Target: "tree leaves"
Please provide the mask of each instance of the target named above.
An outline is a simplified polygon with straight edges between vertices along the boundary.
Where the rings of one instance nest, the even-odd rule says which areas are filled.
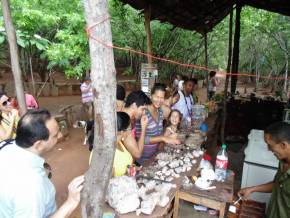
[[[0,44],[2,44],[5,40],[5,36],[1,35],[0,36]]]
[[[88,39],[85,31],[86,25],[84,17],[82,1],[76,0],[67,1],[59,0],[50,1],[36,0],[11,0],[11,7],[14,23],[17,30],[17,42],[19,46],[31,55],[48,61],[47,69],[57,68],[62,70],[69,76],[79,77],[90,68],[90,62],[88,48]],[[270,71],[274,71],[273,75],[280,73],[281,69],[285,64],[285,48],[288,52],[290,33],[290,21],[288,17],[248,7],[243,7],[241,20],[240,71],[251,72],[258,66],[262,75],[268,75]],[[204,66],[204,56],[203,37],[197,33],[177,28],[169,24],[152,21],[151,25],[154,55],[180,61],[180,62]],[[116,0],[109,0],[110,12],[110,21],[112,26],[113,42],[117,46],[130,48],[146,52],[146,36],[144,28],[144,19],[142,13]],[[227,61],[228,17],[208,33],[209,67],[225,70]],[[134,67],[133,72],[138,75],[141,62],[146,62],[146,57],[123,51],[114,50],[115,58],[118,64]],[[202,77],[206,72],[174,65],[158,61],[154,61],[158,66],[160,76],[166,79],[174,72],[183,73],[194,73]],[[5,34],[2,30],[4,26],[2,17],[0,15],[0,45],[7,43]]]

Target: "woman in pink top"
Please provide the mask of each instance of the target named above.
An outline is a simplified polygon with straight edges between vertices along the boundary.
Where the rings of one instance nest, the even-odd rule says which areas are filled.
[[[25,93],[25,97],[26,105],[27,109],[38,109],[39,107],[34,97],[31,95],[27,93]]]

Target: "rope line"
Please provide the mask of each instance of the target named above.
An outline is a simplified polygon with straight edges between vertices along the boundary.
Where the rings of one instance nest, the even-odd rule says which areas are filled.
[[[94,40],[105,47],[113,49],[121,50],[122,51],[131,52],[141,56],[149,57],[153,59],[172,64],[181,66],[182,67],[195,69],[208,72],[213,71],[217,72],[217,75],[232,76],[256,77],[263,79],[281,80],[285,80],[285,79],[285,77],[277,76],[270,76],[272,77],[266,76],[257,76],[256,74],[244,73],[227,73],[226,71],[222,71],[215,69],[209,68],[205,66],[201,66],[192,64],[186,64],[179,61],[165,58],[152,55],[152,54],[141,51],[135,50],[131,48],[120,47],[112,44],[108,44],[104,42],[98,38],[93,36],[92,33],[93,28],[94,28],[101,24],[110,19],[109,15],[102,20],[86,28],[86,32],[89,38]],[[290,78],[287,78],[286,80],[290,80]]]

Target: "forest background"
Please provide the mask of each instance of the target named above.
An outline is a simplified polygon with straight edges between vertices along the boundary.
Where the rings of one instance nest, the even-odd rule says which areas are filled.
[[[76,0],[66,1],[56,0],[52,1],[36,0],[11,0],[10,4],[13,21],[16,29],[17,41],[19,48],[21,69],[25,80],[29,80],[30,71],[32,66],[34,72],[38,73],[42,81],[46,79],[49,71],[59,71],[65,73],[67,77],[81,78],[90,69],[88,38],[85,30],[86,26],[82,1]],[[251,77],[240,77],[241,82],[254,84],[256,88],[267,87],[273,92],[279,92],[286,86],[288,91],[288,83],[278,78],[288,78],[290,35],[290,17],[248,7],[243,7],[241,18],[240,60],[239,71],[255,75]],[[152,21],[151,26],[153,45],[153,55],[189,64],[203,66],[205,65],[204,51],[204,37],[197,32],[185,30],[157,21]],[[146,52],[146,35],[144,27],[144,19],[143,14],[116,0],[109,0],[110,10],[110,19],[112,27],[113,43],[118,46]],[[209,68],[225,71],[227,63],[228,39],[228,16],[208,34],[208,64]],[[138,77],[140,71],[141,63],[147,62],[146,57],[129,52],[114,50],[116,66],[125,68],[123,74]],[[170,78],[174,74],[193,74],[200,79],[204,79],[207,72],[191,68],[187,68],[160,61],[154,61],[158,66],[160,80]],[[0,65],[9,68],[9,58],[8,45],[2,16],[0,13]]]

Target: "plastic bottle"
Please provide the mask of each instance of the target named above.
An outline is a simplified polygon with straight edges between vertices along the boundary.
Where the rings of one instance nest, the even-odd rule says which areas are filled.
[[[217,181],[221,181],[224,182],[226,178],[228,165],[228,155],[226,151],[226,145],[224,144],[223,143],[222,148],[218,153],[216,159],[215,169],[216,179]]]
[[[191,130],[191,117],[187,117],[183,119],[181,125],[183,130],[185,130],[185,132],[190,132]]]

